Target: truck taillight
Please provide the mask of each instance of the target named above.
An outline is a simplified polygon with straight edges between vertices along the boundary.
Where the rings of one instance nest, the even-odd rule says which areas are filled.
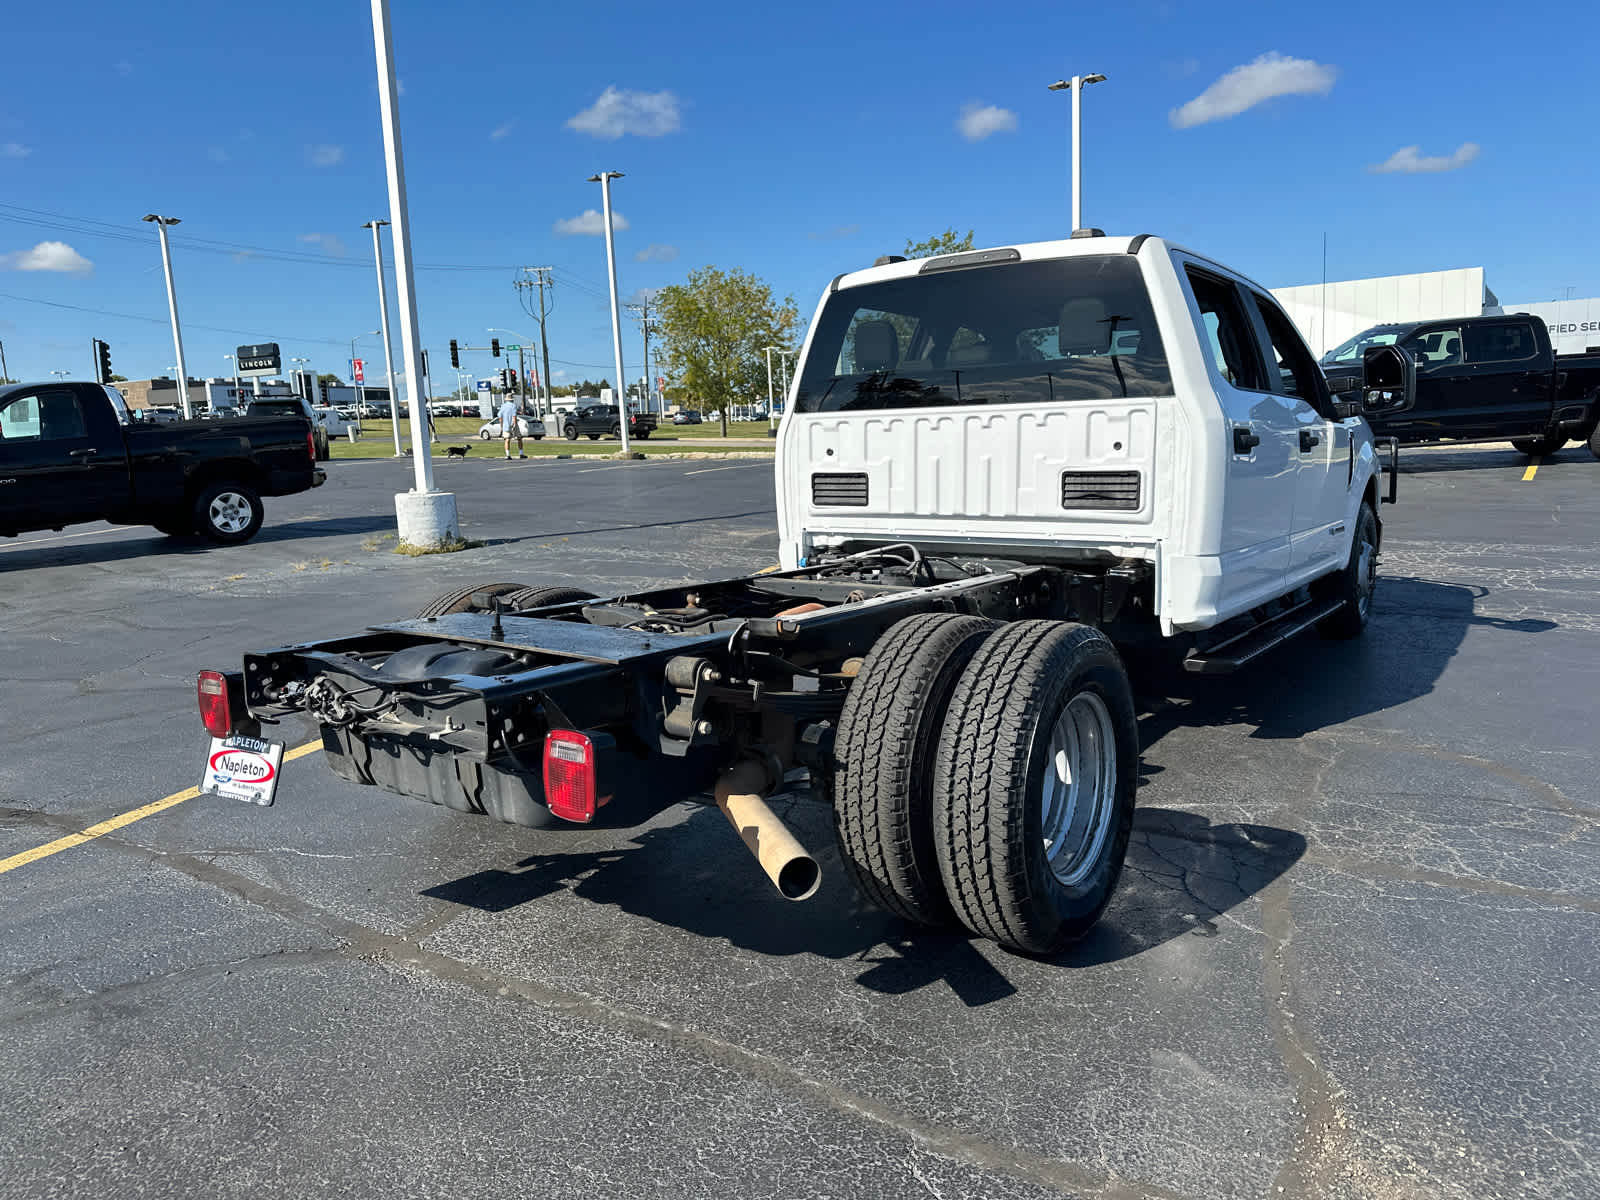
[[[200,712],[206,730],[215,737],[228,737],[232,731],[233,724],[230,704],[228,680],[223,673],[204,669],[197,676],[197,695]]]
[[[307,438],[308,454],[311,462],[314,466],[317,460],[314,431],[308,429]]]
[[[545,800],[551,812],[556,816],[572,822],[588,823],[593,821],[598,806],[596,752],[591,739],[580,731],[557,729],[549,732],[546,740],[543,764]]]

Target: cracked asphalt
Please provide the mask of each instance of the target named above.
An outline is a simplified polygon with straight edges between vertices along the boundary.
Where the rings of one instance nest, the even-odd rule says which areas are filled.
[[[779,900],[717,812],[682,804],[637,829],[520,830],[338,782],[312,755],[287,766],[277,806],[262,810],[203,796],[0,876],[0,1197],[583,1196],[1593,1198],[1600,1175],[1600,758],[1593,665],[1600,642],[1600,463],[1571,448],[1522,481],[1526,460],[1501,447],[1408,453],[1385,539],[1374,625],[1357,643],[1300,640],[1242,676],[1142,685],[1143,786],[1127,871],[1111,910],[1087,941],[1057,961],[1027,960],[952,934],[922,934],[862,905],[842,882],[826,812],[802,791],[778,805],[824,865],[823,891],[805,906]],[[769,463],[457,462],[438,466],[481,549],[423,560],[393,556],[384,540],[405,463],[335,462],[325,489],[271,503],[263,535],[246,547],[210,549],[101,525],[1,542],[0,860],[195,784],[205,748],[191,693],[197,667],[233,664],[241,652],[407,615],[444,588],[472,581],[583,584],[601,591],[747,572],[775,561]]]

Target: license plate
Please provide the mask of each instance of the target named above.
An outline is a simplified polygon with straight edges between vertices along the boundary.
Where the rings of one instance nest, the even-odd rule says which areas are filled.
[[[280,775],[284,744],[236,735],[225,738],[212,738],[199,792],[214,794],[268,807],[273,803]]]

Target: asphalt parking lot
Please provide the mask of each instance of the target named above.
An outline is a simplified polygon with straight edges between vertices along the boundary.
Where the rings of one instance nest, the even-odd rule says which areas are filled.
[[[770,461],[440,463],[479,550],[404,559],[383,540],[410,466],[383,459],[332,463],[326,488],[269,503],[266,528],[251,545],[217,549],[99,525],[1,542],[0,772],[0,1197],[597,1196],[1594,1197],[1600,1172],[1600,762],[1594,665],[1600,646],[1600,462],[1574,447],[1538,466],[1503,448],[1408,453],[1385,541],[1374,625],[1358,643],[1299,641],[1244,675],[1146,692],[1140,810],[1122,889],[1092,937],[1058,961],[1031,961],[958,936],[916,933],[859,902],[841,879],[826,811],[800,793],[782,807],[825,870],[819,898],[794,906],[775,895],[718,812],[680,804],[639,829],[521,830],[341,783],[311,755],[289,764],[273,809],[196,797],[57,853],[7,868],[13,857],[192,786],[206,746],[192,700],[196,668],[234,665],[240,652],[405,616],[448,586],[475,581],[582,584],[601,591],[756,570],[775,561]]]

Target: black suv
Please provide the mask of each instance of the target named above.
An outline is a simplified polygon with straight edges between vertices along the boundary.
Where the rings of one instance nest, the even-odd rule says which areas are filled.
[[[619,410],[615,405],[594,404],[576,409],[565,417],[562,427],[565,438],[573,442],[585,434],[592,440],[597,440],[603,436],[620,437],[621,432]],[[629,437],[647,439],[657,427],[657,418],[654,414],[630,413]]]

